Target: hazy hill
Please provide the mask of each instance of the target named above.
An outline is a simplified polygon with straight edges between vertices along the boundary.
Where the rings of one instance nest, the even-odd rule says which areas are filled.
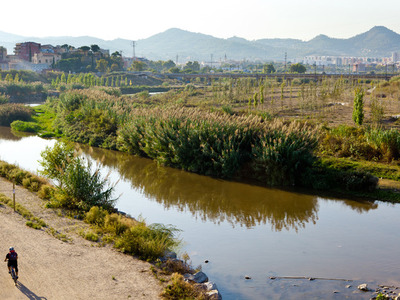
[[[287,60],[300,59],[307,55],[373,56],[378,57],[391,56],[392,52],[400,51],[400,35],[384,26],[376,26],[366,32],[347,39],[340,39],[332,38],[322,34],[317,36],[309,41],[303,41],[296,39],[262,39],[250,41],[239,37],[233,37],[226,39],[217,38],[212,36],[173,28],[144,39],[136,41],[135,52],[137,56],[145,57],[152,60],[170,60],[185,62],[189,60],[208,61],[212,58],[214,62],[227,59],[240,60],[283,60],[287,52]],[[132,41],[124,39],[104,40],[88,36],[80,37],[48,37],[44,38],[24,37],[7,33],[0,31],[0,46],[5,46],[11,54],[16,42],[32,41],[47,44],[59,45],[68,44],[78,47],[85,45],[98,44],[101,48],[110,49],[111,53],[115,51],[122,51],[124,56],[133,56]]]

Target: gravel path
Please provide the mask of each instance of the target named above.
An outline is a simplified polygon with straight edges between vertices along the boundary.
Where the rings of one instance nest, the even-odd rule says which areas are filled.
[[[19,284],[16,288],[9,275],[5,262],[0,270],[0,299],[123,299],[160,299],[159,295],[163,288],[150,272],[150,264],[118,252],[109,246],[101,247],[80,237],[76,232],[88,227],[85,223],[72,219],[58,216],[54,210],[43,208],[43,201],[34,194],[23,188],[16,186],[16,201],[32,212],[35,216],[43,219],[49,226],[66,235],[69,241],[64,243],[45,230],[35,230],[25,225],[26,220],[10,208],[4,205],[0,205],[0,259],[4,260],[10,246],[14,246],[19,256]],[[0,177],[0,192],[12,199],[12,183]]]

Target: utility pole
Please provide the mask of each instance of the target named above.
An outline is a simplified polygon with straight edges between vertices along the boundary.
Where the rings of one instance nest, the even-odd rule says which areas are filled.
[[[133,60],[136,60],[135,50],[136,42],[134,41],[132,41],[133,53]]]
[[[211,68],[212,70],[213,58],[213,54],[211,54]]]
[[[285,62],[284,69],[284,73],[286,73],[287,61],[287,52],[285,52]]]

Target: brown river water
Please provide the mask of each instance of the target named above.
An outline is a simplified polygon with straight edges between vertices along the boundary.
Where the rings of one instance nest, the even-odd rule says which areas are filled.
[[[150,160],[131,156],[124,153],[82,146],[82,154],[95,161],[101,160],[103,175],[110,173],[110,180],[117,183],[115,196],[120,195],[116,207],[136,218],[143,218],[148,223],[170,224],[181,230],[179,237],[184,241],[177,253],[188,253],[194,266],[200,265],[211,281],[216,283],[224,299],[370,299],[372,294],[358,291],[357,284],[368,283],[371,288],[379,284],[400,286],[400,261],[398,257],[400,246],[400,205],[330,197],[296,191],[287,191],[216,179],[160,166]],[[40,152],[56,142],[33,136],[19,137],[11,133],[9,128],[0,127],[0,159],[17,165],[34,173],[39,169]],[[310,282],[309,277],[316,278]]]

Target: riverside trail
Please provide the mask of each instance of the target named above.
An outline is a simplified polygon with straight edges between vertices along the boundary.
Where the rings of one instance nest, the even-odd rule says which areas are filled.
[[[84,222],[70,218],[59,216],[55,210],[44,208],[44,202],[33,193],[20,186],[16,186],[16,201],[25,207],[35,216],[40,218],[48,225],[48,229],[36,230],[27,226],[26,221],[23,217],[4,204],[0,204],[0,255],[3,261],[10,246],[14,246],[19,256],[19,283],[16,287],[10,277],[5,262],[0,267],[0,299],[40,299],[44,300],[59,299],[160,299],[159,295],[163,288],[150,272],[150,264],[119,252],[108,246],[100,247],[96,244],[83,239],[77,232],[88,227]],[[0,177],[0,193],[12,199],[12,183]],[[65,234],[68,240],[67,242],[62,241],[49,232],[49,228],[53,228],[59,233]]]

